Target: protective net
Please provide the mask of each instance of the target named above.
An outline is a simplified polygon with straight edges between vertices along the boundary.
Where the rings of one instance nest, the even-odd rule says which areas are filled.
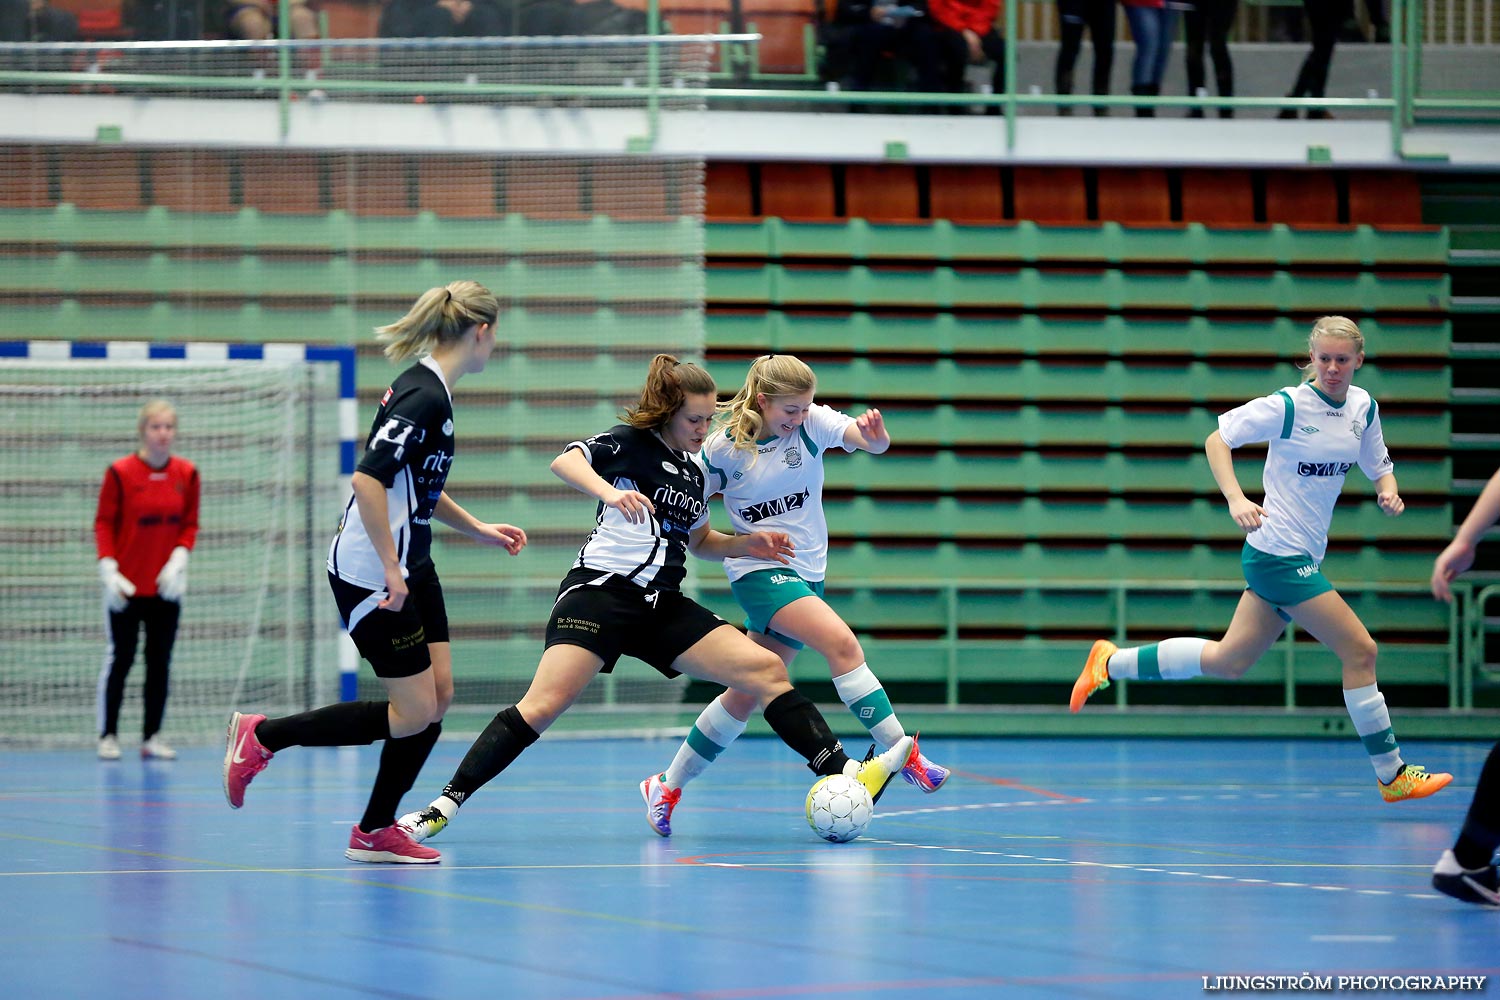
[[[526,527],[532,544],[514,561],[438,527],[435,555],[450,607],[458,710],[492,711],[517,699],[532,675],[555,587],[592,525],[593,502],[556,482],[547,465],[568,441],[609,427],[636,397],[650,358],[659,351],[701,361],[703,353],[703,165],[701,157],[656,153],[665,134],[675,149],[702,147],[684,136],[699,128],[712,45],[622,38],[333,41],[311,45],[47,47],[24,53],[0,49],[12,68],[30,59],[33,111],[132,122],[108,146],[0,145],[0,237],[8,256],[0,275],[0,338],[76,337],[79,330],[104,329],[120,339],[333,342],[358,348],[358,436],[362,440],[381,394],[400,369],[383,358],[370,330],[400,317],[423,290],[465,277],[482,282],[503,300],[499,348],[484,373],[465,377],[456,394],[458,453],[448,490],[478,517]],[[635,664],[589,687],[580,707],[635,708],[676,703],[683,687]],[[273,151],[247,138],[281,133],[289,141]],[[360,697],[379,697],[378,681],[361,671]],[[318,524],[330,528],[336,505],[318,511]]]
[[[247,702],[280,713],[331,700],[337,692],[337,617],[319,564],[327,544],[328,512],[337,507],[337,376],[325,364],[0,360],[0,401],[9,439],[0,454],[0,501],[7,513],[0,535],[0,551],[9,570],[0,581],[0,650],[0,742],[35,745],[84,745],[97,738],[96,696],[106,652],[106,627],[92,525],[106,468],[139,447],[136,416],[145,401],[164,398],[177,408],[179,433],[174,451],[197,465],[202,483],[200,532],[189,566],[163,733],[168,742],[203,743],[219,738],[230,706]],[[140,734],[142,665],[138,651],[118,729],[127,745]]]

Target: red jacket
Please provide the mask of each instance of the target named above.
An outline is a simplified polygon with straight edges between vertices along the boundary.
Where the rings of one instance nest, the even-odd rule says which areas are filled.
[[[138,598],[156,595],[156,578],[175,547],[193,548],[198,530],[200,485],[197,470],[190,461],[172,455],[165,469],[153,469],[136,453],[115,461],[105,473],[99,497],[95,526],[97,556],[116,558],[121,573],[135,585]]]
[[[982,36],[993,30],[1000,11],[1000,0],[929,0],[929,15],[936,23],[955,30],[971,30]]]

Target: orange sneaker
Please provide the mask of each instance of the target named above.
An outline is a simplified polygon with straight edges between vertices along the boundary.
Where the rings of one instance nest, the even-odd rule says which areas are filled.
[[[1452,780],[1452,775],[1448,773],[1429,773],[1420,765],[1404,764],[1390,783],[1379,783],[1380,792],[1385,802],[1394,802],[1409,799],[1418,799],[1432,795],[1447,786]]]
[[[1075,713],[1079,711],[1088,697],[1097,691],[1108,687],[1110,683],[1108,671],[1108,660],[1119,649],[1115,644],[1102,638],[1094,643],[1089,653],[1084,667],[1073,687],[1070,699],[1070,711]]]

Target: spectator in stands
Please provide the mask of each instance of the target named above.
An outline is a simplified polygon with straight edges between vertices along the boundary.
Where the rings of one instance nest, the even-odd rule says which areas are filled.
[[[1132,65],[1131,82],[1131,94],[1138,97],[1159,95],[1176,28],[1177,16],[1179,12],[1178,0],[1121,0],[1136,50]],[[1151,117],[1156,113],[1153,105],[1140,105],[1134,110],[1137,117]]]
[[[834,691],[884,751],[908,735],[853,631],[823,598],[829,537],[822,501],[825,457],[834,449],[882,455],[892,443],[879,409],[870,408],[856,418],[813,401],[818,381],[810,366],[792,355],[775,354],[758,357],[750,366],[744,385],[722,410],[724,417],[702,446],[701,459],[708,476],[704,495],[722,494],[725,513],[737,535],[759,530],[785,531],[792,541],[789,561],[750,556],[723,561],[735,599],[745,611],[749,638],[777,655],[789,670],[801,650],[810,645],[830,666]],[[757,702],[750,694],[729,688],[706,706],[665,771],[654,773],[640,783],[649,826],[662,837],[671,835],[670,819],[685,784],[702,773],[743,732]],[[917,752],[902,771],[903,779],[930,794],[946,782],[950,772]]]
[[[1223,413],[1205,443],[1208,464],[1235,524],[1247,535],[1241,558],[1247,584],[1227,631],[1219,641],[1179,636],[1144,646],[1120,649],[1106,639],[1095,642],[1071,693],[1070,708],[1076,713],[1090,695],[1116,679],[1178,680],[1201,676],[1238,680],[1267,652],[1291,620],[1322,643],[1341,660],[1344,704],[1373,767],[1382,799],[1388,802],[1427,797],[1451,783],[1451,774],[1431,772],[1403,760],[1384,697],[1376,683],[1377,647],[1368,630],[1321,571],[1332,514],[1347,472],[1357,466],[1374,484],[1378,508],[1393,518],[1404,511],[1375,399],[1352,381],[1364,360],[1364,339],[1357,325],[1341,315],[1318,318],[1309,335],[1307,365],[1314,377]],[[1232,453],[1236,447],[1268,442],[1263,474],[1264,505],[1249,499],[1238,484]]]
[[[316,14],[305,0],[228,0],[225,16],[228,36],[242,40],[266,40],[281,37],[276,23],[278,14],[289,19],[289,36],[294,39],[311,39],[319,37],[319,26]]]
[[[74,42],[79,40],[78,22],[75,15],[68,11],[50,6],[45,0],[0,0],[0,41],[13,42]]]
[[[833,24],[825,26],[823,34],[827,63],[825,73],[851,91],[871,91],[884,65],[895,65],[899,76],[901,64],[910,65],[918,91],[939,92],[946,87],[933,41],[926,0],[838,0]]]
[[[117,733],[125,683],[134,661],[140,630],[145,630],[145,678],[142,758],[173,759],[177,753],[159,737],[168,694],[168,676],[187,579],[187,563],[198,532],[200,481],[194,463],[172,454],[177,428],[176,410],[164,399],[145,403],[138,416],[139,449],[108,467],[99,494],[94,528],[108,632],[108,650],[99,692],[99,759],[116,761],[121,755]]]
[[[1289,97],[1323,97],[1340,26],[1352,13],[1352,0],[1303,0],[1304,9],[1310,26],[1312,37],[1311,48],[1301,67]],[[1327,109],[1313,108],[1306,112],[1307,119],[1327,119],[1333,117]],[[1293,119],[1298,116],[1295,108],[1284,108],[1277,114],[1280,119]]]
[[[136,40],[192,40],[202,37],[199,4],[185,0],[125,0],[123,11],[123,22],[131,31],[132,38]]]
[[[391,0],[381,14],[378,30],[379,36],[390,38],[425,37],[484,37],[508,34],[510,25],[498,5],[490,0]]]
[[[1193,0],[1183,14],[1186,44],[1186,66],[1188,93],[1196,97],[1205,87],[1204,47],[1206,43],[1213,62],[1217,90],[1220,97],[1232,97],[1234,91],[1233,66],[1227,40],[1238,9],[1238,0]],[[1220,108],[1217,115],[1221,118],[1233,118],[1233,108]],[[1201,118],[1205,116],[1202,108],[1191,108],[1189,117]]]
[[[1495,861],[1496,852],[1500,845],[1500,741],[1491,748],[1481,771],[1474,795],[1457,839],[1452,848],[1443,852],[1433,871],[1432,883],[1439,891],[1464,901],[1482,905],[1500,906],[1500,880]],[[1487,530],[1500,519],[1500,470],[1491,478],[1452,541],[1436,559],[1431,578],[1431,589],[1435,598],[1452,602],[1451,582],[1473,565],[1477,547]]]
[[[1093,51],[1091,93],[1097,95],[1109,94],[1116,26],[1115,0],[1057,0],[1060,25],[1060,44],[1055,65],[1055,89],[1058,94],[1067,95],[1073,92],[1074,68],[1081,48],[1084,31],[1088,30]],[[1073,110],[1071,105],[1058,105],[1058,115],[1069,116]],[[1107,116],[1110,110],[1105,106],[1095,106],[1095,116]]]
[[[848,758],[816,705],[791,686],[783,661],[680,591],[689,552],[712,561],[750,556],[783,564],[794,549],[787,532],[761,531],[728,535],[710,529],[704,472],[698,458],[716,410],[716,385],[706,369],[661,353],[652,359],[638,403],[624,413],[624,421],[588,438],[570,442],[549,467],[562,482],[597,501],[590,532],[562,582],[547,625],[545,647],[530,686],[520,701],[497,714],[471,747],[441,795],[425,808],[398,821],[419,842],[440,833],[480,788],[502,773],[573,704],[596,675],[612,671],[622,654],[639,658],[667,677],[684,674],[751,694],[773,731],[819,775],[846,774],[862,782],[874,798],[918,752],[914,738],[904,737],[890,750],[863,763]]]
[[[995,23],[1000,10],[1000,0],[928,0],[933,27],[933,36],[945,82],[944,90],[958,94],[965,90],[965,67],[991,62],[994,66],[991,83],[991,93],[1002,93],[1004,89],[1004,42]],[[999,107],[990,107],[988,113],[999,114]]]

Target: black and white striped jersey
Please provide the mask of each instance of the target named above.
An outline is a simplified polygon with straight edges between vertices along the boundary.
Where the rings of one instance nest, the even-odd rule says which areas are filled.
[[[430,522],[453,462],[455,443],[451,395],[436,362],[428,356],[399,375],[384,394],[356,470],[379,480],[386,488],[389,522],[401,562],[409,575],[432,571]],[[351,495],[328,554],[327,570],[350,583],[380,591],[385,585],[382,567]]]
[[[620,512],[602,503],[597,504],[596,526],[580,550],[574,565],[615,574],[642,586],[671,590],[679,589],[685,573],[686,550],[690,532],[708,521],[709,509],[704,497],[704,474],[694,455],[670,448],[656,433],[622,424],[587,439],[569,443],[567,449],[578,448],[587,456],[595,473],[618,489],[632,489],[650,498],[657,511],[641,524],[631,524]]]

